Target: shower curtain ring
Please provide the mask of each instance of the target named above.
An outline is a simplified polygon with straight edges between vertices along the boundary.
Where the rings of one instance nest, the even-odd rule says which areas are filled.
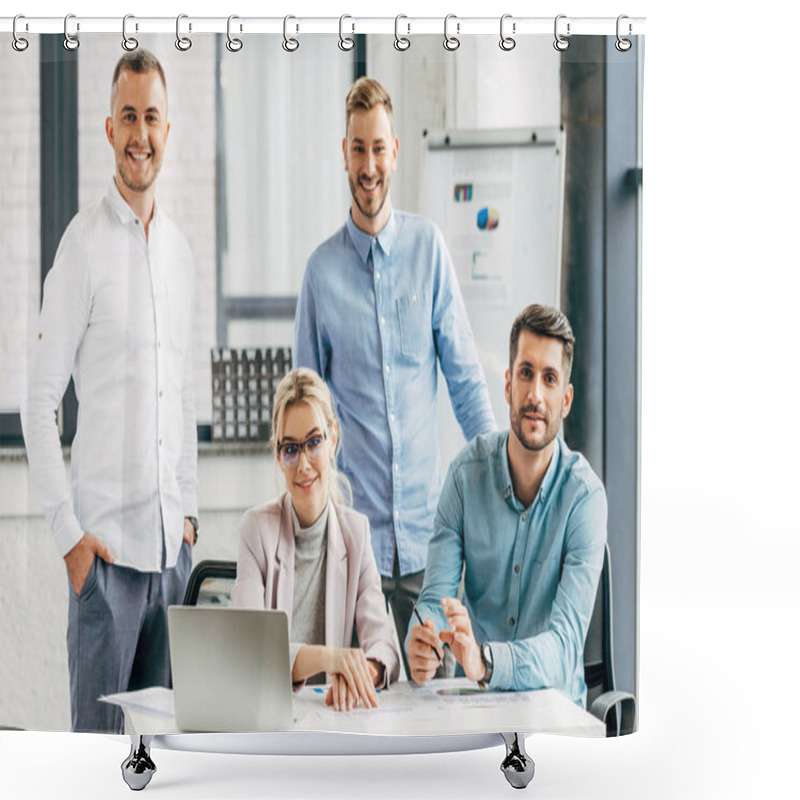
[[[19,14],[13,18],[12,35],[13,35],[12,44],[12,48],[18,52],[21,52],[27,49],[29,45],[29,41],[25,38],[20,36],[17,31],[17,24],[20,19],[25,19],[25,15]],[[27,29],[27,22],[26,24],[26,31]]]
[[[511,36],[506,36],[504,28],[506,19],[512,19],[512,14],[504,14],[500,20],[500,38],[499,47],[506,52],[513,50],[516,45],[515,39]],[[512,33],[516,34],[516,23],[512,21]]]
[[[63,46],[65,50],[72,51],[77,50],[80,45],[80,43],[78,39],[70,34],[68,28],[69,20],[77,18],[75,14],[67,14],[64,19],[64,37]],[[76,23],[76,30],[79,30],[79,23]]]
[[[128,51],[132,51],[138,48],[138,41],[136,38],[127,36],[127,23],[129,19],[134,19],[134,15],[128,14],[123,17],[122,32],[122,48]],[[138,25],[136,25],[136,29],[138,30]]]
[[[236,15],[232,15],[228,17],[227,26],[227,36],[226,47],[229,52],[237,52],[241,50],[243,46],[242,40],[232,36],[231,29],[231,25],[232,21],[240,18]],[[240,30],[241,32],[241,25]]]
[[[410,46],[410,38],[399,36],[399,21],[402,19],[407,19],[406,15],[402,14],[395,17],[395,24],[394,28],[395,36],[394,46],[397,51],[406,51]],[[407,31],[410,35],[410,24],[407,22]]]
[[[355,42],[353,38],[344,36],[343,28],[344,20],[353,18],[348,14],[343,14],[339,20],[339,39],[338,46],[343,51],[347,51],[352,50],[355,45]],[[351,22],[351,32],[354,32],[354,27]]]
[[[188,37],[181,34],[180,28],[181,20],[188,18],[188,14],[178,14],[176,21],[176,39],[175,44],[176,48],[183,52],[189,50],[192,46],[192,40]],[[189,23],[189,30],[191,33],[191,23]]]
[[[451,19],[457,19],[456,14],[449,14],[445,17],[444,24],[444,34],[443,47],[450,52],[457,50],[460,46],[460,41],[456,35],[454,36],[449,35],[448,30],[448,24]],[[460,33],[460,22],[456,21],[456,34]]]
[[[555,37],[553,45],[557,51],[562,52],[568,49],[570,45],[569,39],[559,34],[559,21],[562,19],[566,19],[566,15],[560,14],[555,17],[554,28],[554,37]],[[567,36],[570,36],[570,23],[567,21]]]
[[[615,44],[616,49],[621,52],[626,52],[632,47],[632,43],[630,39],[621,37],[621,21],[630,18],[626,15],[621,15],[617,18],[616,29],[616,34],[617,40]],[[632,27],[630,23],[628,23],[628,36],[632,32]]]
[[[288,24],[289,20],[294,20],[297,18],[292,15],[288,15],[284,18],[283,29],[283,39],[282,46],[285,51],[290,52],[296,51],[299,47],[299,43],[298,39],[288,36]],[[300,27],[296,25],[296,32]]]

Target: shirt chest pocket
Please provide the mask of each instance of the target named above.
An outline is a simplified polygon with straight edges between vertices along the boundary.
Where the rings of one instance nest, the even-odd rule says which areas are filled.
[[[398,298],[396,302],[400,333],[402,355],[407,358],[420,359],[425,353],[430,342],[431,332],[430,312],[427,294],[424,290]]]

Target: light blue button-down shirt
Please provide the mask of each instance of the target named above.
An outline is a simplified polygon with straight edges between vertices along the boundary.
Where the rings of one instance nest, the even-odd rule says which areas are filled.
[[[369,517],[377,566],[382,575],[391,576],[396,546],[401,575],[424,569],[441,482],[436,423],[437,359],[446,380],[455,414],[467,440],[496,428],[484,379],[457,279],[441,232],[425,217],[394,211],[388,223],[374,238],[360,230],[349,215],[346,224],[311,255],[306,269],[296,312],[294,364],[316,370],[330,386],[341,427],[340,466],[352,484],[355,508]]]
[[[571,451],[559,436],[540,488],[531,506],[525,509],[514,495],[507,455],[508,431],[479,437],[465,447],[453,461],[443,487],[430,546],[424,584],[417,606],[423,619],[430,616],[439,631],[446,627],[440,602],[443,597],[455,597],[465,564],[464,602],[468,610],[475,638],[480,643],[490,641],[494,665],[490,688],[522,690],[550,687],[559,689],[584,707],[586,699],[583,665],[583,651],[603,561],[607,524],[607,504],[603,485],[582,455]]]

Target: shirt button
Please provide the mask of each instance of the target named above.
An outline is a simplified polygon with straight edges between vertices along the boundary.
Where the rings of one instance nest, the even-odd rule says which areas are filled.
[[[396,462],[394,465],[394,470],[396,473],[399,469],[399,466]]]
[[[380,319],[381,325],[385,325],[385,317],[382,316]]]
[[[515,620],[512,616],[509,621],[510,626],[514,626],[515,624]]]
[[[392,413],[390,413],[390,420],[393,421],[395,420],[395,415]]]
[[[395,513],[395,518],[399,519],[399,510],[396,510]]]
[[[159,438],[159,446],[163,445],[162,444],[162,440],[163,439]]]
[[[136,219],[135,220],[135,224],[137,227],[140,223],[140,222],[138,218]]]
[[[381,273],[379,272],[377,272],[376,275],[376,280],[379,281],[381,277]]]
[[[161,348],[161,344],[160,339],[157,343],[157,347],[160,348]]]
[[[522,520],[523,522],[526,521],[527,517],[527,515],[528,514],[524,513],[522,515]]]
[[[519,573],[520,571],[520,566],[518,563],[514,568],[515,573]]]
[[[385,367],[385,371],[388,375],[389,371],[390,373],[390,369],[389,365],[386,365]]]
[[[163,397],[163,390],[159,391],[159,396],[160,398]]]

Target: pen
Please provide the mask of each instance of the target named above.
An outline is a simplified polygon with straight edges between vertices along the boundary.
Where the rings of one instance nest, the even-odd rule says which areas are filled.
[[[418,620],[420,624],[424,627],[424,622],[421,617],[418,611],[415,602],[412,605],[412,610],[414,614]],[[438,662],[440,667],[442,663],[442,659],[436,649],[433,645],[429,645],[436,655]]]

